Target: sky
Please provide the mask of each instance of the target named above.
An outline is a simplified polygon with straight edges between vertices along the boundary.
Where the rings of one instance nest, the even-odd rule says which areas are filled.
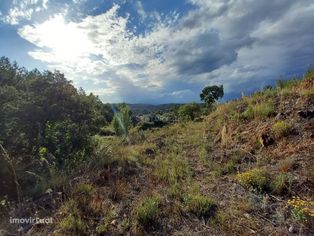
[[[314,62],[314,0],[274,0],[270,1],[250,0],[105,0],[0,0],[0,56],[5,56],[30,70],[34,68],[41,70],[60,70],[77,88],[82,87],[86,92],[98,95],[103,102],[152,103],[150,104],[199,102],[199,94],[204,87],[210,85],[224,85],[225,100],[238,97],[241,93],[248,94],[267,85],[273,85],[278,78],[289,78],[295,75],[302,75]]]

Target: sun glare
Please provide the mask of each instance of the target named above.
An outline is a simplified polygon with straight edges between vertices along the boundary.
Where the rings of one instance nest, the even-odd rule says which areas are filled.
[[[71,60],[89,53],[92,51],[92,45],[83,29],[79,28],[75,23],[66,23],[62,15],[57,15],[52,18],[41,25],[40,26],[39,31],[41,35],[42,46],[51,49],[54,53],[57,58],[66,61]]]

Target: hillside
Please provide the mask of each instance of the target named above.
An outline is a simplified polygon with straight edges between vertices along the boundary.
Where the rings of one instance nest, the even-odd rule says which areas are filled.
[[[132,111],[134,115],[145,114],[146,114],[157,111],[162,112],[168,111],[174,109],[179,106],[181,105],[179,104],[161,104],[157,105],[149,104],[127,104],[130,108]]]
[[[251,96],[216,106],[215,110],[198,122],[189,121],[176,123],[162,128],[139,132],[135,126],[130,132],[128,138],[95,136],[96,147],[89,162],[85,162],[69,175],[59,172],[54,173],[46,186],[46,193],[24,204],[22,208],[10,208],[6,214],[52,216],[54,223],[45,225],[23,225],[22,231],[32,236],[39,235],[314,235],[314,229],[314,113],[314,72],[309,70],[303,78],[286,81],[279,81],[277,88],[269,88],[255,93]],[[1,220],[0,228],[12,233],[17,229]]]

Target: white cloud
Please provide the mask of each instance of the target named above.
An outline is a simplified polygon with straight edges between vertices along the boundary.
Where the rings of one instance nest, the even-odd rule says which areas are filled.
[[[38,12],[42,10],[47,8],[49,1],[50,0],[13,0],[10,8],[6,14],[2,14],[2,16],[0,19],[0,21],[13,25],[16,25],[20,23],[20,21],[25,20],[31,20],[34,13],[34,12]]]
[[[85,83],[89,91],[93,91],[106,101],[115,101],[119,100],[144,102],[151,101],[171,102],[175,98],[181,101],[197,100],[200,89],[208,83],[224,84],[227,92],[238,91],[241,86],[253,80],[259,82],[265,79],[272,79],[282,72],[288,71],[291,65],[295,65],[294,57],[307,56],[302,62],[312,60],[314,53],[314,48],[312,44],[314,37],[314,31],[312,27],[314,4],[306,0],[296,2],[292,0],[276,1],[270,3],[262,1],[223,1],[189,0],[197,7],[181,17],[175,11],[165,16],[155,13],[153,23],[146,32],[137,35],[129,29],[130,19],[128,15],[123,17],[118,14],[119,6],[115,5],[106,12],[95,16],[88,16],[75,22],[67,21],[66,14],[56,14],[40,24],[27,25],[19,29],[19,35],[39,48],[28,53],[34,58],[46,62],[53,69],[59,69],[78,85]],[[137,2],[137,11],[144,21],[148,16],[140,2]],[[301,52],[301,45],[307,48],[307,52]]]

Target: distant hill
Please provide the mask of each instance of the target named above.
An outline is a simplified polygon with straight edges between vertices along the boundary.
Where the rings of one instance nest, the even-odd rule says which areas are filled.
[[[165,111],[170,110],[179,106],[183,104],[177,104],[173,103],[171,104],[161,104],[157,105],[149,104],[126,104],[129,106],[132,111],[134,115],[145,114],[146,114],[157,111]]]

